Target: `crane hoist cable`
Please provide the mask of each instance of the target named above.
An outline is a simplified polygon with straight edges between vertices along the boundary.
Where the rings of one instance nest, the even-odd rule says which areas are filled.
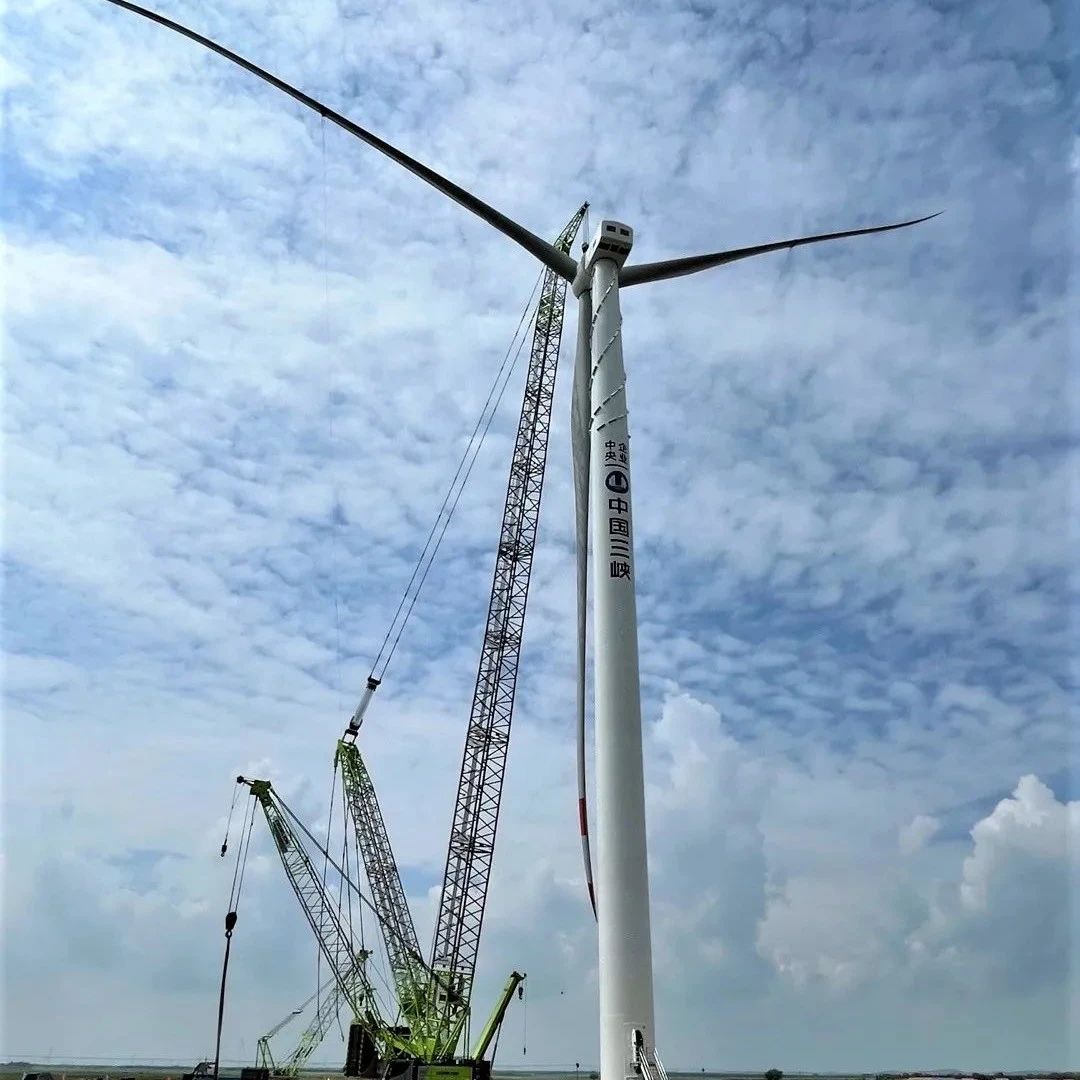
[[[239,786],[234,784],[234,789],[226,824],[224,837],[220,852],[221,857],[224,858],[228,848],[228,841],[234,812],[239,793]]]
[[[326,841],[327,853],[331,842],[332,825],[334,808],[333,802],[337,778],[337,770],[335,765],[332,778],[327,824]],[[316,950],[316,986],[321,985],[321,967],[322,951],[317,945]],[[328,855],[324,851],[324,857],[320,884],[324,893],[326,889],[326,881],[328,862]],[[340,906],[340,884],[339,886],[339,908]]]
[[[395,614],[395,623],[407,599],[408,607],[384,661],[383,654],[395,626],[392,622],[369,674],[382,680],[431,567],[491,425],[493,418],[524,345],[525,337],[521,333],[543,275],[539,275],[522,313],[510,344],[490,388],[486,399],[448,488],[405,592]],[[410,600],[409,592],[419,572],[420,578]],[[432,548],[431,543],[438,529],[438,536]],[[462,468],[466,473],[461,479]]]
[[[523,309],[513,336],[490,387],[485,401],[444,495],[443,499],[371,668],[362,698],[350,722],[350,730],[358,730],[370,698],[384,677],[423,587],[469,478],[527,338],[527,334],[522,333],[544,276],[541,272]]]
[[[245,873],[255,813],[253,800],[245,809],[245,815],[241,828],[241,838],[235,861],[227,911],[225,918],[225,944],[219,994],[213,1077],[217,1080],[219,1072],[221,1038],[222,1034],[228,968],[231,951],[231,940],[237,920],[237,912]],[[227,839],[222,848],[223,856],[227,845]]]

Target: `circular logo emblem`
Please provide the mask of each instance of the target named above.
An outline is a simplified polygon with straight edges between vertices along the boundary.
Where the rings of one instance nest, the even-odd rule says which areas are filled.
[[[629,481],[626,475],[620,471],[610,471],[607,475],[605,482],[607,488],[611,491],[617,494],[626,494],[629,490]]]

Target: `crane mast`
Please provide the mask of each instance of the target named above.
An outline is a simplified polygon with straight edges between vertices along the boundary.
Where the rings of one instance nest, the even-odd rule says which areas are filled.
[[[431,968],[442,976],[435,1003],[445,1029],[460,1032],[468,1010],[492,863],[513,710],[526,607],[536,539],[565,302],[566,281],[550,269],[545,272],[531,350],[525,393],[512,457],[483,640],[459,780],[432,951]],[[576,213],[554,244],[561,252],[568,252],[588,206]]]
[[[401,1013],[410,1027],[413,1044],[428,1054],[435,1054],[429,1009],[430,982],[419,949],[414,924],[391,847],[385,823],[371,778],[355,740],[357,731],[350,729],[337,745],[335,763],[340,768],[343,788],[376,910]]]

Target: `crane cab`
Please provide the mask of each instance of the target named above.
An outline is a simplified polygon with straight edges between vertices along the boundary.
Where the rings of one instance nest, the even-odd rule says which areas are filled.
[[[600,222],[586,252],[584,267],[589,270],[598,259],[608,259],[615,262],[620,267],[624,264],[633,244],[633,231],[629,226],[617,221],[604,219]]]

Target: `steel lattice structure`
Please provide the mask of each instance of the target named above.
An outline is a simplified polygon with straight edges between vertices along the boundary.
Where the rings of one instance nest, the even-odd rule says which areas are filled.
[[[273,1070],[276,1076],[296,1077],[305,1066],[312,1053],[320,1046],[327,1033],[336,1021],[340,1007],[346,1000],[340,985],[335,981],[326,998],[317,1003],[315,1012],[308,1025],[302,1033],[293,1052]]]
[[[291,886],[315,935],[318,945],[330,968],[338,990],[352,1011],[355,1019],[365,1027],[373,1038],[382,1042],[388,1029],[380,1015],[375,995],[366,972],[366,953],[355,949],[350,931],[338,907],[329,895],[310,857],[282,809],[268,781],[248,780],[252,794],[259,802]]]
[[[514,702],[524,622],[541,500],[567,283],[552,270],[546,270],[538,308],[526,385],[511,464],[485,630],[459,781],[430,966],[440,975],[439,1010],[447,1027],[458,1027],[468,1007],[492,862]],[[567,253],[586,210],[584,206],[566,226],[554,246]]]
[[[343,788],[356,833],[374,903],[379,913],[379,923],[402,1014],[418,1036],[426,1011],[428,984],[413,922],[373,783],[356,743],[347,737],[339,741],[336,753],[337,763],[341,771]]]

